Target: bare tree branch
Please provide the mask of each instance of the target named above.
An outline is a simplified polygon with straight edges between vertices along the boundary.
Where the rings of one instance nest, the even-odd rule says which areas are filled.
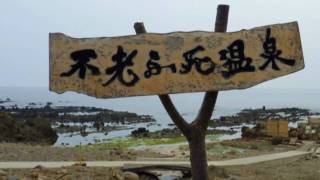
[[[189,128],[191,128],[190,124],[188,124],[176,109],[169,96],[170,95],[159,95],[159,97],[166,110],[171,118],[175,124],[182,132],[187,138],[189,138],[191,129]]]
[[[202,127],[200,128],[206,130],[208,125],[208,124],[214,110],[218,94],[218,91],[211,91],[205,93],[203,101],[200,109],[197,116],[193,122],[192,121],[192,126]]]
[[[190,126],[184,119],[177,110],[171,100],[170,96],[166,94],[167,95],[159,95],[159,97],[162,103],[170,117],[175,124],[182,132],[187,138],[190,136]],[[147,33],[143,23],[140,22],[139,24],[138,22],[134,24],[134,28],[137,34]]]
[[[192,122],[192,126],[199,127],[202,129],[206,130],[208,126],[209,121],[212,115],[216,102],[218,94],[218,91],[209,91],[211,92],[206,92],[204,98],[202,105],[195,120]],[[218,11],[216,16],[215,27],[215,32],[226,32],[227,28],[228,18],[229,6],[227,5],[219,5],[218,7]]]

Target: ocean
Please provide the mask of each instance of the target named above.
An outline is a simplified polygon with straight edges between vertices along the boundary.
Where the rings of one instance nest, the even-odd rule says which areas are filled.
[[[157,96],[147,96],[131,97],[111,99],[99,99],[81,94],[70,92],[62,94],[57,94],[48,90],[48,88],[42,87],[0,87],[0,99],[10,98],[13,102],[12,103],[20,106],[24,106],[31,102],[39,104],[46,104],[47,102],[51,102],[57,106],[88,106],[106,108],[118,111],[125,111],[134,112],[140,115],[151,115],[161,124],[165,124],[172,123],[170,119]],[[256,88],[252,88],[244,90],[220,91],[218,97],[213,117],[217,117],[221,116],[234,114],[245,108],[258,108],[264,106],[267,108],[292,107],[296,107],[307,108],[313,111],[320,111],[320,89],[278,89]],[[171,95],[173,101],[180,113],[189,121],[193,120],[199,110],[203,97],[204,93],[187,93],[183,94],[179,94]]]
[[[140,115],[152,115],[162,127],[166,127],[172,122],[157,96],[145,96],[109,99],[98,99],[81,94],[70,92],[62,94],[57,94],[48,90],[48,88],[41,87],[0,87],[0,99],[10,98],[13,102],[10,103],[20,106],[25,106],[32,102],[37,104],[44,105],[48,102],[52,102],[54,106],[79,106],[98,107],[110,109],[118,111],[127,111],[136,113]],[[217,118],[221,116],[230,115],[234,114],[245,108],[260,108],[264,106],[268,108],[295,107],[306,108],[316,112],[320,112],[320,89],[282,89],[252,88],[244,90],[220,91],[212,118]],[[190,122],[196,116],[202,101],[204,93],[187,93],[171,95],[172,99],[178,110],[186,120]],[[124,136],[129,134],[131,130],[118,131],[111,132],[107,135],[100,133],[91,134],[85,138],[79,135],[65,134],[60,134],[56,145],[63,143],[67,143],[72,145],[92,143],[96,140],[101,140]]]

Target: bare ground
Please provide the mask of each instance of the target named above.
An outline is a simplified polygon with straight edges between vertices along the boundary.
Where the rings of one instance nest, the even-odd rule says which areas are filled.
[[[273,179],[282,180],[318,180],[320,176],[320,159],[309,156],[302,157],[294,157],[285,159],[270,161],[248,165],[220,167],[209,167],[209,180],[221,180],[225,179],[234,180],[275,180]],[[18,179],[38,179],[47,180],[52,179],[71,180],[76,179],[80,180],[95,179],[99,180],[100,179],[112,180],[123,176],[123,172],[117,168],[87,167],[75,166],[70,167],[66,167],[50,169],[40,167],[31,169],[8,169],[0,170],[0,179],[6,179],[11,176],[15,177]]]
[[[284,152],[296,149],[300,147],[295,146],[283,145],[272,145],[270,141],[266,140],[258,140],[252,139],[248,140],[242,139],[235,140],[231,140],[219,142],[207,142],[207,153],[208,161],[222,160],[238,158],[248,157],[260,155],[265,154],[271,154],[275,153]],[[184,144],[183,145],[179,144],[174,144],[170,145],[158,145],[142,147],[144,151],[151,152],[176,159],[180,159],[189,160],[189,149],[188,145]],[[142,148],[133,148],[136,149],[142,149]]]
[[[90,146],[82,148],[57,147],[34,145],[3,143],[0,146],[0,161],[62,161],[69,160],[73,161],[90,160],[134,160],[142,157],[147,158],[153,158],[168,157],[168,154],[159,154],[160,152],[145,150],[109,149],[90,148]],[[265,179],[277,179],[281,180],[292,179],[306,179],[315,180],[320,178],[320,159],[309,157],[296,157],[286,159],[270,161],[266,162],[243,166],[213,167],[209,167],[210,179],[248,180]],[[122,171],[116,168],[89,167],[74,166],[70,167],[65,167],[50,169],[41,167],[30,169],[6,169],[0,170],[0,179],[6,179],[11,176],[17,179],[39,179],[37,180],[56,179],[68,180],[76,179],[80,180],[95,179],[117,179],[116,176],[122,176]],[[209,160],[217,160],[243,157],[280,152],[296,149],[298,147],[284,146],[274,146],[264,141],[253,141],[238,140],[236,141],[228,141],[221,143],[208,145]],[[182,154],[187,152],[182,148],[178,148],[176,154]],[[237,151],[237,149],[241,149],[246,151]],[[226,145],[228,151],[224,150]],[[187,158],[187,154],[182,157]]]
[[[210,179],[220,180],[224,179],[245,180],[302,180],[319,180],[320,174],[320,158],[313,158],[309,156],[304,157],[294,157],[285,159],[263,162],[265,163],[260,163],[243,166],[233,166],[221,168],[222,167],[210,167],[209,172],[210,170]]]
[[[4,143],[0,143],[0,161],[73,161],[88,160],[92,161],[99,160],[134,160],[141,156],[146,157],[163,157],[165,156],[154,152],[139,150],[130,150],[119,148],[113,148],[109,149],[92,147],[91,146],[77,147],[58,147],[35,145],[24,144]]]
[[[141,148],[107,148],[103,146],[93,146],[71,147],[57,147],[25,144],[7,143],[0,143],[0,161],[77,161],[84,160],[88,161],[119,160],[134,160],[144,158],[162,158],[164,157],[185,160],[189,160],[189,149],[187,145],[183,144],[157,145],[149,146],[145,146]],[[299,147],[283,145],[273,146],[269,141],[259,140],[243,140],[235,140],[219,142],[213,142],[207,143],[207,148],[208,160],[222,160],[247,157],[265,154],[269,154],[288,151],[297,149]]]
[[[0,171],[0,179],[6,180],[10,178],[20,180],[47,180],[84,180],[116,180],[116,177],[122,177],[122,173],[119,169],[115,168],[90,167],[75,166],[70,167],[66,167],[50,169],[46,168],[22,169],[9,169]],[[1,173],[3,174],[1,177]]]

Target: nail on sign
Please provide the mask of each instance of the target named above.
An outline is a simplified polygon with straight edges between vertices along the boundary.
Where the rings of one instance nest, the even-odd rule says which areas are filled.
[[[221,90],[242,89],[250,87],[266,81],[298,71],[304,68],[304,64],[298,25],[297,22],[279,24],[255,28],[254,29],[228,33],[221,33],[197,31],[191,32],[176,32],[165,34],[150,33],[128,36],[92,38],[72,38],[60,33],[50,33],[50,90],[59,93],[73,91],[97,97],[104,98],[147,95],[151,95]]]

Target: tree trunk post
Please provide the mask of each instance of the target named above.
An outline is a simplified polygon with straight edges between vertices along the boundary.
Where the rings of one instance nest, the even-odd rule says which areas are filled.
[[[218,91],[209,91],[211,92],[206,92],[200,109],[198,114],[194,121],[190,124],[185,121],[185,120],[176,109],[169,96],[170,95],[159,95],[160,100],[168,113],[170,117],[175,124],[181,131],[187,139],[189,144],[190,151],[191,171],[193,180],[208,180],[208,168],[206,150],[205,138],[208,124],[213,112],[218,94]],[[215,32],[226,32],[228,20],[229,5],[218,5],[215,26]],[[134,26],[136,33],[139,34],[146,33],[143,23],[135,23]]]
[[[207,128],[213,112],[218,95],[218,91],[211,91],[205,93],[204,99],[202,105],[196,118],[191,124],[191,135],[190,139],[188,139],[190,151],[190,157],[192,172],[192,180],[208,180],[209,178],[208,173],[208,169],[206,147],[205,140]],[[228,20],[229,5],[218,5],[215,26],[215,32],[226,32]]]

